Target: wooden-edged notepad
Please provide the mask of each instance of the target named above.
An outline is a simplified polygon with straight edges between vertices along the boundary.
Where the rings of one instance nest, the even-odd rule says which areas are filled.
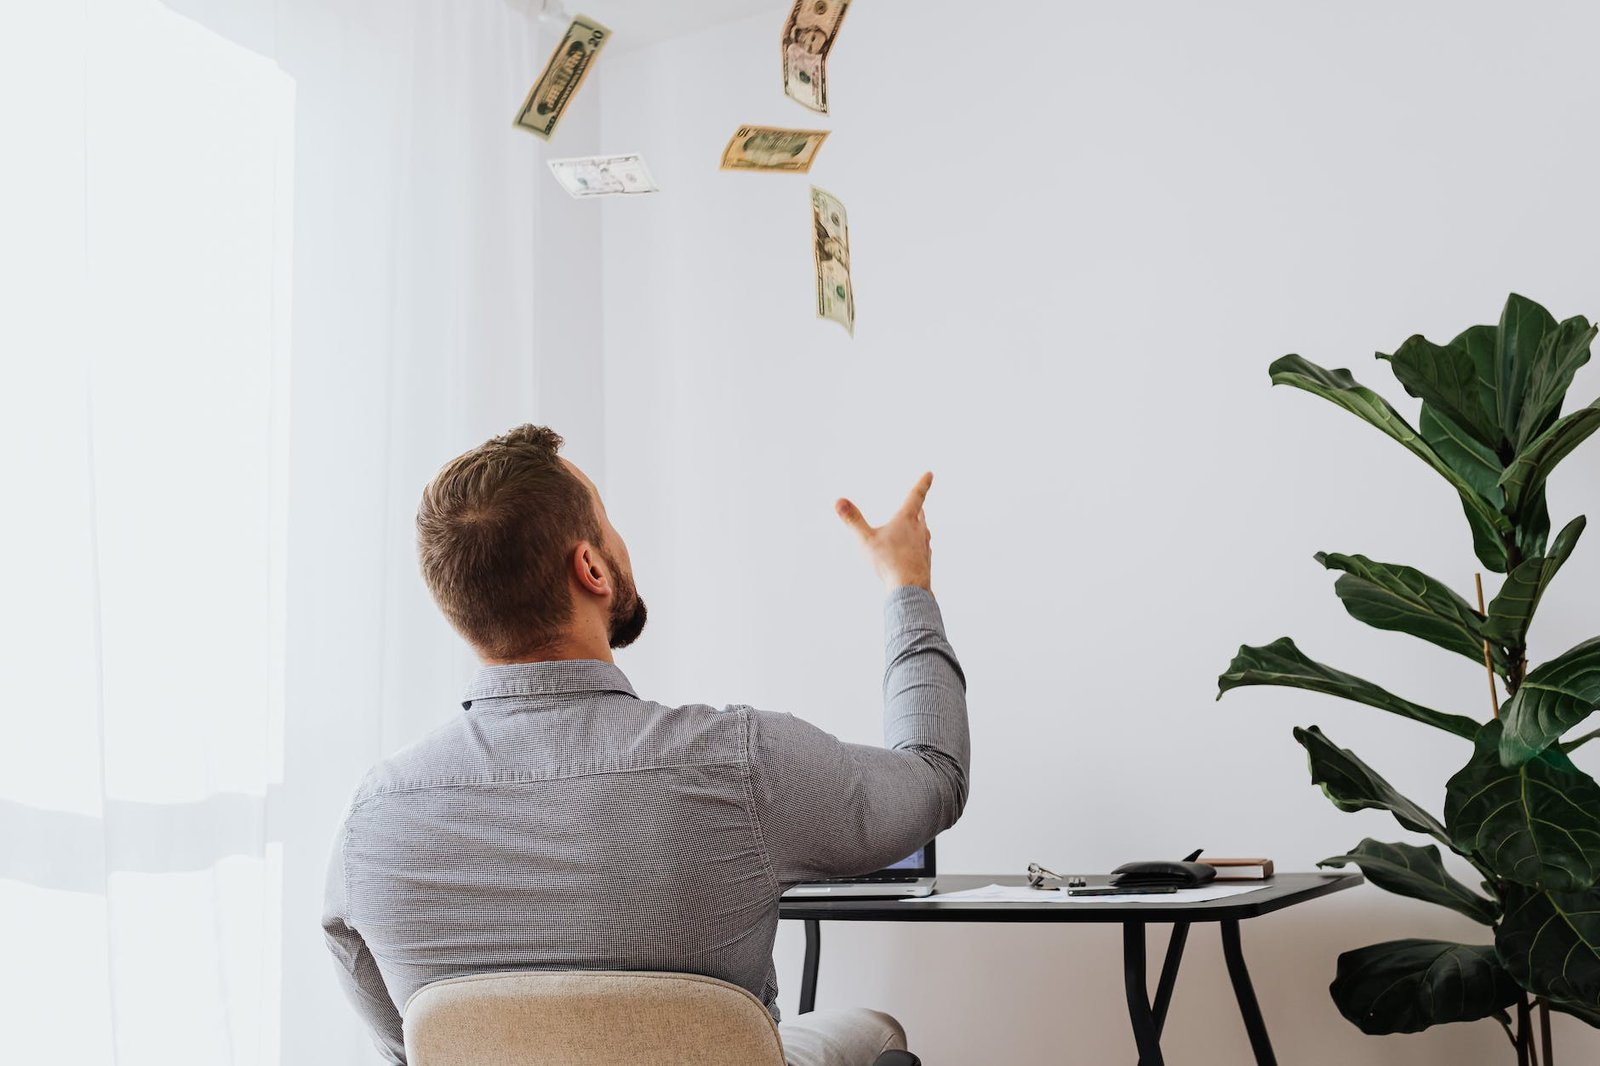
[[[1238,881],[1270,879],[1274,873],[1274,865],[1272,860],[1264,858],[1210,858],[1204,857],[1197,861],[1217,869],[1216,881]]]

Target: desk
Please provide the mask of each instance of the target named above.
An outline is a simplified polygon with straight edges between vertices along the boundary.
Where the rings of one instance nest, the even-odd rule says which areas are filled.
[[[1277,1066],[1245,963],[1240,940],[1240,922],[1360,884],[1361,874],[1342,874],[1279,874],[1258,891],[1210,901],[1187,903],[1104,903],[1088,900],[1070,903],[951,903],[874,900],[783,899],[779,917],[805,922],[806,944],[799,1012],[814,1010],[820,955],[820,925],[821,921],[1121,923],[1123,927],[1125,991],[1141,1066],[1165,1066],[1159,1042],[1190,926],[1197,922],[1218,922],[1229,975],[1258,1066]],[[1146,924],[1171,923],[1172,929],[1154,1000],[1149,997],[1146,956]],[[953,892],[996,884],[1025,886],[1025,877],[940,875],[937,880],[938,891]],[[1091,884],[1106,882],[1102,877],[1089,879]]]

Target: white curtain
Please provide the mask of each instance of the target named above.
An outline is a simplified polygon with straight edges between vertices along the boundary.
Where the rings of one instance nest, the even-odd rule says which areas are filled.
[[[41,0],[0,12],[0,81],[6,115],[0,194],[0,462],[4,577],[0,645],[0,1059],[9,1062],[191,1065],[370,1062],[372,1055],[334,987],[316,926],[326,848],[345,801],[367,765],[450,713],[471,664],[428,603],[413,565],[410,517],[421,485],[442,460],[488,435],[549,410],[535,365],[540,148],[509,119],[542,59],[540,26],[502,0],[170,0]]]

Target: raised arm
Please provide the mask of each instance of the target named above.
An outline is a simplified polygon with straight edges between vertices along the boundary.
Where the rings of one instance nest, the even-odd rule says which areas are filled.
[[[851,502],[839,500],[838,513],[859,534],[880,575],[891,588],[885,609],[884,748],[847,744],[793,716],[754,712],[750,716],[752,789],[758,825],[780,884],[869,872],[907,856],[956,821],[966,804],[970,755],[964,677],[944,631],[941,613],[931,591],[931,539],[922,507],[933,478],[925,474],[896,515],[882,527],[871,527]]]

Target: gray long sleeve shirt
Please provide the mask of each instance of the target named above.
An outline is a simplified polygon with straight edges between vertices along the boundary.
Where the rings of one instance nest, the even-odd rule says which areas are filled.
[[[323,928],[346,990],[390,1062],[405,1062],[400,1011],[415,990],[446,977],[510,969],[678,970],[716,977],[749,989],[777,1016],[773,951],[780,893],[796,882],[872,871],[906,856],[957,820],[966,801],[969,757],[964,681],[932,594],[909,586],[892,592],[886,605],[885,748],[847,744],[792,716],[743,707],[665,706],[638,699],[619,668],[596,661],[559,661],[483,668],[468,688],[464,714],[372,770],[357,791],[338,838],[330,868]]]

